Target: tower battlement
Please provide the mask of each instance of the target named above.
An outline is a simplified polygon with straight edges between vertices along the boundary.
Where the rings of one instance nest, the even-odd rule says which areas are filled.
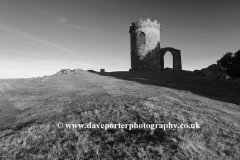
[[[159,30],[160,30],[160,23],[156,21],[158,20],[152,20],[148,18],[145,20],[139,19],[138,21],[134,22],[133,21],[130,27],[129,33],[130,33],[134,30],[139,29],[137,28],[150,27],[155,28]]]

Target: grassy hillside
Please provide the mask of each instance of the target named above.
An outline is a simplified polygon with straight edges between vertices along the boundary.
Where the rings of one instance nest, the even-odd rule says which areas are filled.
[[[149,73],[133,72],[91,73],[82,70],[81,72],[27,79],[16,79],[0,80],[0,158],[5,159],[87,159],[152,159],[171,160],[201,159],[238,160],[240,156],[240,82],[236,80],[216,80],[199,77],[187,72],[178,73],[170,72]],[[64,124],[103,123],[120,123],[127,124],[134,123],[162,124],[166,123],[189,124],[197,122],[200,124],[200,129],[154,129],[110,129],[106,130],[98,128],[94,129],[58,128],[56,124],[60,122]]]

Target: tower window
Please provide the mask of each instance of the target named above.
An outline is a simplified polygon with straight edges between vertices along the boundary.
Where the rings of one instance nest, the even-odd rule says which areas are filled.
[[[139,44],[146,44],[146,37],[144,33],[142,31],[139,36]]]

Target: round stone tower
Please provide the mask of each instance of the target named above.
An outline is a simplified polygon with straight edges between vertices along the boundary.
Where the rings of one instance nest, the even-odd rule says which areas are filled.
[[[160,24],[156,20],[152,20],[148,19],[144,20],[141,19],[136,22],[133,22],[131,26],[130,27],[130,31],[129,31],[131,39],[131,67],[130,71],[139,70],[149,70],[153,71],[160,70]]]

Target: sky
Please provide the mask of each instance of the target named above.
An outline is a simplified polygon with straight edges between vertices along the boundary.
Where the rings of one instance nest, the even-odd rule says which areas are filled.
[[[131,23],[140,19],[144,19],[148,18],[157,20],[161,26],[161,38],[160,43],[161,47],[172,47],[181,50],[182,58],[182,66],[184,70],[192,70],[204,68],[214,63],[226,53],[230,52],[234,53],[240,49],[240,0],[140,0],[0,0],[0,79],[7,78],[28,78],[54,74],[61,69],[67,68],[72,69],[80,68],[85,70],[92,69],[98,71],[103,67],[107,72],[114,71],[128,71],[131,67],[130,52],[130,36],[129,31]],[[170,52],[167,52],[164,58],[165,62],[165,67],[172,67],[172,56]]]

